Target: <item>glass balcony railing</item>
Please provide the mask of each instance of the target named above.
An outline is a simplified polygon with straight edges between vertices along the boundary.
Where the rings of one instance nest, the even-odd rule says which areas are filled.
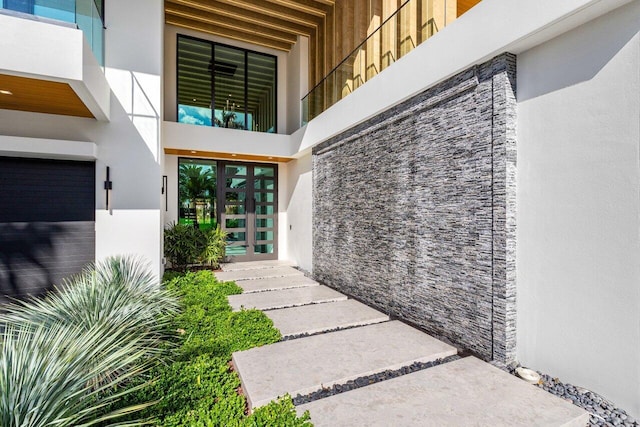
[[[302,126],[354,91],[363,84],[432,36],[457,17],[456,0],[407,0],[344,59],[302,99],[303,116]]]
[[[11,10],[16,12],[29,14],[45,18],[76,24],[79,29],[82,30],[90,46],[100,65],[104,65],[104,29],[102,15],[102,0],[0,0],[0,9]]]

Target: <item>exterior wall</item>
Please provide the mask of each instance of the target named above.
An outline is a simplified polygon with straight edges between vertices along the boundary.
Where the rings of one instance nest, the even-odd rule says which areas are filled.
[[[307,271],[312,271],[313,266],[312,245],[312,190],[313,186],[312,175],[312,156],[311,151],[298,159],[287,163],[287,172],[286,177],[287,189],[286,204],[282,204],[287,212],[287,223],[281,223],[281,231],[286,233],[288,253],[286,259],[293,261],[301,268]]]
[[[65,146],[64,158],[72,158],[86,155],[86,147],[79,143],[77,153],[73,148],[73,141],[90,142],[96,144],[96,260],[114,254],[133,254],[148,260],[156,274],[161,275],[161,227],[160,204],[161,200],[160,145],[161,102],[163,9],[161,3],[154,0],[140,0],[133,3],[126,0],[110,0],[106,12],[105,54],[106,64],[105,73],[110,86],[110,122],[101,122],[89,119],[5,110],[0,110],[0,150],[5,140],[14,145],[15,138],[3,139],[7,136],[69,141]],[[49,153],[40,141],[33,147],[25,147],[25,151],[33,157],[60,158],[59,144],[52,144]],[[111,210],[105,210],[105,192],[103,188],[106,166],[110,166],[113,185]],[[32,36],[38,39],[41,35],[36,33]],[[51,24],[40,23],[44,28]]]
[[[165,75],[164,84],[164,114],[165,120],[177,122],[177,106],[176,102],[177,88],[177,34],[186,35],[255,51],[277,56],[277,84],[278,98],[277,121],[278,133],[283,134],[287,133],[288,126],[287,121],[288,108],[287,103],[287,53],[277,50],[254,45],[195,31],[176,27],[171,25],[165,25],[164,34],[164,71]]]
[[[518,56],[518,231],[517,235],[518,315],[518,358],[523,364],[549,373],[565,381],[591,389],[614,401],[636,417],[640,416],[640,224],[640,0],[634,2]]]
[[[515,56],[506,54],[480,66],[474,67],[355,128],[313,149],[313,273],[317,279],[473,352],[486,359],[508,364],[515,360],[515,231],[514,227],[515,173]]]
[[[287,64],[287,126],[286,133],[291,134],[300,128],[302,116],[302,106],[301,99],[308,93],[309,65],[309,42],[308,37],[298,36],[298,40],[288,55]]]

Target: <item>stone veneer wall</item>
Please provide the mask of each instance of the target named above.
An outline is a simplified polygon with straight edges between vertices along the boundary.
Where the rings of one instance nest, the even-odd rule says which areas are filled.
[[[515,361],[515,180],[516,144],[515,55],[503,54],[481,65],[473,67],[318,146],[313,151],[313,274],[317,280],[360,299],[384,312],[414,324],[484,358],[505,365]]]

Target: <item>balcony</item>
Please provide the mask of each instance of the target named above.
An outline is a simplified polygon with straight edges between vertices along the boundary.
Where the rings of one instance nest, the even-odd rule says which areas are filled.
[[[302,125],[304,125],[361,86],[434,35],[478,3],[481,0],[406,0],[396,9],[386,7],[382,2],[382,9],[367,23],[366,37],[360,44],[321,80],[313,88],[302,100]]]
[[[0,57],[0,109],[81,117],[108,121],[110,112],[110,88],[90,41],[98,44],[102,53],[102,27],[100,22],[98,36],[89,40],[86,32],[79,29],[80,24],[48,17],[68,18],[80,22],[89,15],[81,15],[73,1],[73,8],[60,8],[66,2],[62,0],[56,1],[57,8],[45,8],[42,1],[20,1],[0,0],[0,51],[4,53]],[[24,13],[25,9],[47,17]],[[94,23],[86,22],[92,29],[96,29]],[[95,3],[91,0],[89,4],[95,8]]]
[[[3,14],[26,17],[30,15],[47,20],[69,23],[83,32],[86,39],[100,65],[104,65],[104,45],[103,0],[0,0],[0,9]]]

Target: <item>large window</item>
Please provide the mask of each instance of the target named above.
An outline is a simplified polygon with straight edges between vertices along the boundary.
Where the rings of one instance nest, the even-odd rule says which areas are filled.
[[[179,35],[177,43],[178,103],[178,122],[198,125],[276,133],[277,129],[276,124],[277,89],[276,85],[277,67],[277,57],[185,36]]]

